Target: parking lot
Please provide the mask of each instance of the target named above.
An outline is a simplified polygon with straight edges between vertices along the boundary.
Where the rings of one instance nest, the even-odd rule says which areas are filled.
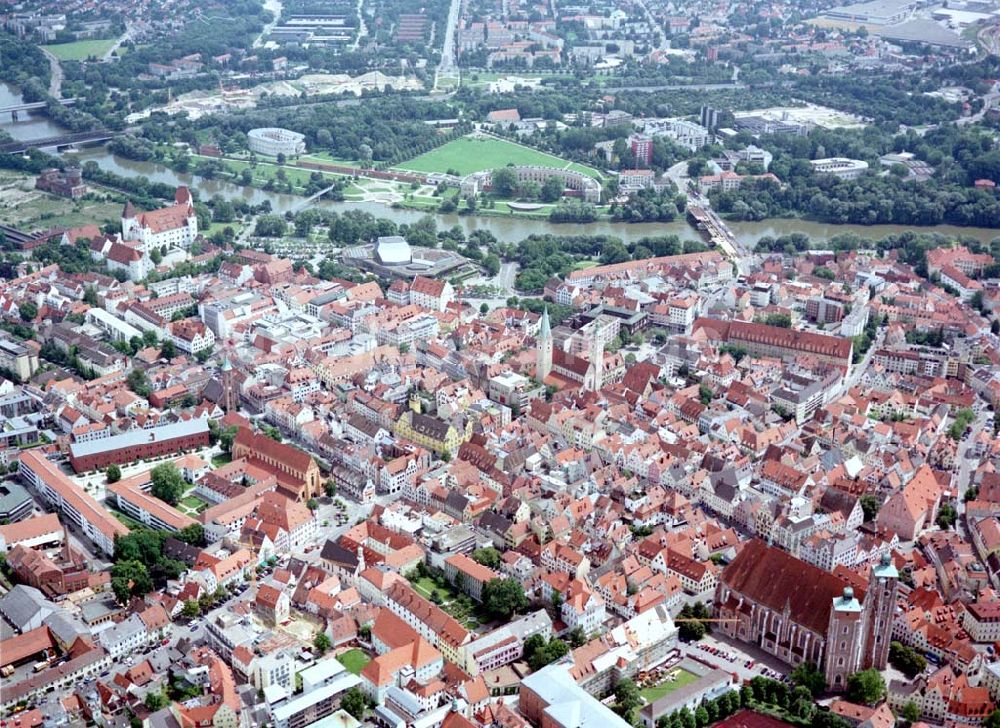
[[[733,641],[721,635],[709,634],[697,643],[681,643],[680,648],[683,653],[720,669],[739,675],[741,681],[748,680],[760,676],[788,682],[788,668],[778,660],[757,647]]]

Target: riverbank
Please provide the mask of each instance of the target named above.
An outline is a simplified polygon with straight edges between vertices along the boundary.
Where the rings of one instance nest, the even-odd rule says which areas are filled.
[[[456,225],[468,233],[478,229],[488,230],[501,241],[515,243],[533,234],[600,234],[616,236],[627,243],[646,237],[676,234],[681,240],[701,240],[700,234],[682,218],[669,223],[629,223],[602,221],[586,224],[552,223],[547,220],[504,215],[442,214],[430,208],[412,209],[394,207],[389,203],[350,199],[340,202],[320,199],[314,205],[339,212],[355,209],[400,223],[412,224],[427,214],[433,214],[441,229]],[[156,162],[138,162],[113,155],[104,148],[88,148],[66,155],[81,164],[91,160],[103,169],[128,177],[144,176],[153,181],[174,185],[187,185],[199,190],[203,200],[218,195],[224,199],[240,200],[252,205],[268,202],[275,213],[293,212],[302,202],[302,197],[279,191],[268,191],[236,184],[226,180],[200,177],[192,172],[180,173]],[[943,225],[924,227],[889,225],[862,226],[820,223],[797,219],[770,219],[758,222],[732,221],[729,225],[740,244],[752,247],[762,237],[778,237],[795,233],[805,234],[819,247],[837,235],[852,234],[876,240],[902,232],[935,233],[956,237],[965,236],[987,243],[1000,235],[1000,228],[978,228]]]

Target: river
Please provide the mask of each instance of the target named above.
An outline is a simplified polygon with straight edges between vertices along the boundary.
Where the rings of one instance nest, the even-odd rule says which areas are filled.
[[[0,121],[0,130],[8,133],[16,140],[34,139],[54,136],[64,132],[63,128],[53,123],[45,113],[39,113],[19,112],[19,118],[18,122],[13,122],[9,114],[4,114]],[[12,106],[23,103],[23,98],[17,89],[5,83],[0,82],[0,107]]]
[[[457,225],[467,232],[477,229],[487,229],[501,241],[516,242],[532,234],[544,233],[563,234],[604,234],[617,236],[627,243],[648,236],[675,234],[683,240],[700,240],[698,233],[682,219],[669,223],[620,223],[601,221],[582,225],[573,223],[557,224],[527,218],[460,215],[435,215],[440,230]],[[256,205],[268,200],[275,212],[282,213],[294,209],[302,200],[297,196],[255,189],[219,180],[209,180],[190,174],[180,173],[160,164],[126,159],[109,153],[105,147],[91,147],[66,154],[80,163],[93,160],[103,169],[125,176],[145,176],[151,180],[173,185],[186,185],[198,190],[203,200],[216,195],[232,200],[243,200]],[[732,222],[728,223],[739,242],[751,248],[761,237],[782,235],[800,232],[821,244],[837,234],[852,233],[875,239],[909,230],[967,236],[986,242],[1000,236],[1000,228],[980,228],[945,225],[926,227],[911,227],[895,225],[841,225],[794,219],[771,219],[758,222]],[[393,208],[374,202],[337,202],[321,200],[315,206],[337,211],[357,209],[400,223],[412,223],[424,216],[425,212]],[[56,135],[63,130],[43,115],[23,116],[21,121],[0,120],[0,127],[19,140]],[[0,82],[0,106],[19,103],[22,99],[15,89]]]

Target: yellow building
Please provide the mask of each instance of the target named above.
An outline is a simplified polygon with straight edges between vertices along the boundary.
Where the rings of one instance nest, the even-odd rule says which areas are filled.
[[[459,432],[454,426],[435,417],[408,410],[401,417],[397,422],[395,428],[395,435],[409,440],[439,455],[446,453],[450,456],[455,455],[461,444],[471,438],[471,421],[466,427],[464,432]]]

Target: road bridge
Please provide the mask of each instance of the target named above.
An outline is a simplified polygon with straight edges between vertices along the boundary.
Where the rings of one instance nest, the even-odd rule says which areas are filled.
[[[123,132],[106,130],[91,131],[72,133],[48,137],[25,140],[15,140],[11,142],[0,144],[0,153],[11,154],[23,153],[32,148],[38,149],[63,147],[78,144],[94,143],[110,140]]]
[[[28,102],[0,107],[0,116],[10,114],[13,121],[17,121],[19,113],[23,112],[43,110],[47,108],[49,101],[41,101],[39,102]],[[63,106],[72,106],[79,100],[78,96],[73,98],[63,99],[56,100]]]

